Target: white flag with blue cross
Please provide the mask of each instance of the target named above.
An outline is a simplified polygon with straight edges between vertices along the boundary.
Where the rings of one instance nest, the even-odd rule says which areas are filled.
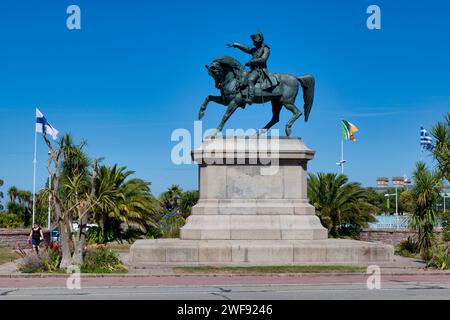
[[[52,136],[53,140],[56,140],[58,135],[59,131],[50,124],[43,115],[41,111],[37,108],[36,109],[36,132],[38,133],[42,133],[49,134]]]

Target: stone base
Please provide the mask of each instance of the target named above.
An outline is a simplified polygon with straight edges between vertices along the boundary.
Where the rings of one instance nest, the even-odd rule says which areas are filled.
[[[329,264],[362,264],[366,265],[392,261],[394,254],[394,248],[389,245],[352,240],[335,239],[317,240],[193,240],[168,239],[158,239],[154,240],[138,240],[130,248],[130,261],[132,266],[136,268],[142,268],[154,266],[194,266],[198,265],[219,266],[282,265]]]
[[[191,214],[180,231],[180,239],[186,240],[323,240],[328,238],[327,229],[322,226],[314,208],[307,199],[307,162],[313,158],[314,152],[306,147],[302,139],[298,138],[261,139],[246,137],[228,137],[204,141],[200,147],[192,152],[192,159],[199,163],[199,181],[200,197],[198,202],[192,209]]]
[[[180,229],[180,238],[183,240],[284,240],[311,240],[328,239],[327,229],[322,226],[318,217],[314,215],[253,215],[249,214],[247,215],[191,215],[188,219],[187,224]]]

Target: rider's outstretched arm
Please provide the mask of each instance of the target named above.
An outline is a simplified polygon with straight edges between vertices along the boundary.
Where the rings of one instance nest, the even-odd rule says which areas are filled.
[[[239,43],[233,43],[232,46],[233,48],[237,48],[246,53],[250,54],[252,49],[249,47]]]

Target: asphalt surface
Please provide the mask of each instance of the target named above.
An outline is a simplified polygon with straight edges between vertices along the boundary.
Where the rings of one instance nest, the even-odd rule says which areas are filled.
[[[156,277],[152,276],[138,277],[122,277],[82,278],[80,283],[81,289],[68,289],[66,285],[67,278],[0,278],[0,300],[45,300],[58,299],[69,300],[74,299],[87,300],[141,299],[150,300],[154,299],[173,300],[245,300],[250,299],[267,300],[290,299],[297,300],[320,299],[327,300],[349,300],[374,299],[379,300],[402,299],[450,299],[450,275],[395,275],[382,277],[380,289],[368,289],[366,284],[367,276],[363,275],[302,275],[297,276],[178,276]]]

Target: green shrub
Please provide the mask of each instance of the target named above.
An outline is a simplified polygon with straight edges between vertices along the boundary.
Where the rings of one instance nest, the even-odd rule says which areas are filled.
[[[108,230],[106,236],[100,227],[92,227],[87,230],[86,236],[86,240],[89,245],[98,244],[104,244],[110,242],[116,241],[120,243],[126,241],[130,243],[137,239],[138,239],[146,235],[140,230],[135,228],[129,227],[123,232],[117,232],[117,228],[114,230]]]
[[[407,257],[414,257],[418,254],[419,250],[417,243],[414,241],[409,237],[406,241],[401,242],[397,247],[394,254]]]
[[[160,238],[164,236],[164,233],[162,229],[157,227],[150,226],[148,229],[147,233],[145,234],[145,238],[150,239],[155,239]]]
[[[104,237],[102,231],[100,227],[90,227],[86,233],[86,240],[88,244],[95,244],[104,243]]]
[[[21,272],[26,273],[31,273],[42,272],[44,268],[44,264],[40,256],[39,257],[36,253],[32,252],[33,253],[28,254],[22,258],[18,265],[18,268]]]
[[[126,270],[117,255],[114,250],[103,248],[105,247],[99,247],[94,250],[88,251],[85,256],[81,271],[85,273],[104,273],[125,272]]]
[[[55,272],[59,270],[59,266],[62,259],[62,256],[61,245],[57,243],[51,243],[45,247],[45,249],[41,255],[41,259],[43,260],[44,267],[44,271],[49,272]]]
[[[348,224],[350,225],[344,225],[339,227],[338,230],[338,235],[340,238],[359,239],[360,234],[362,230],[361,226],[357,225],[352,225]]]
[[[108,229],[105,234],[105,232],[99,227],[93,227],[89,228],[86,234],[86,239],[89,245],[90,244],[102,244],[113,241],[117,240],[120,234],[114,229]]]
[[[436,248],[435,248],[432,253],[432,257],[427,263],[426,268],[433,268],[443,270],[449,269],[450,265],[450,248],[447,246],[440,246]]]
[[[19,263],[18,268],[21,272],[27,273],[48,272],[55,272],[59,270],[59,266],[62,258],[60,247],[57,243],[56,245],[52,244],[47,246],[42,250],[40,251],[39,255],[34,252],[24,255]]]
[[[123,232],[121,241],[122,240],[124,240],[130,243],[137,239],[142,238],[142,236],[145,234],[140,230],[135,228],[129,227],[128,227],[125,232]]]
[[[446,241],[450,241],[450,211],[446,211],[446,212],[442,217],[442,224],[443,240]]]
[[[172,212],[174,213],[165,213],[161,218],[159,222],[159,226],[162,232],[164,238],[179,238],[180,232],[180,228],[185,224],[186,220],[182,217],[180,213],[176,212]]]
[[[4,212],[0,212],[0,228],[17,228],[21,226],[21,220],[16,214]]]

